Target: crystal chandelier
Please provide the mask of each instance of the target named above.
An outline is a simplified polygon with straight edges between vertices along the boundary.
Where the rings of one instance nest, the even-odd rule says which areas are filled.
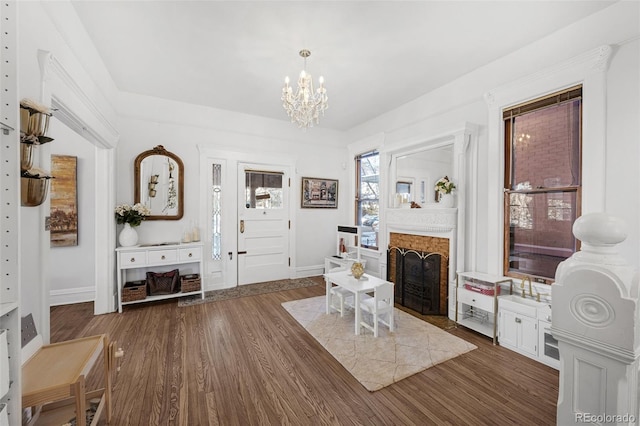
[[[321,75],[319,79],[319,88],[314,92],[312,79],[311,75],[306,72],[306,58],[310,56],[311,52],[305,49],[299,52],[300,56],[304,58],[304,67],[299,77],[297,90],[294,95],[292,86],[289,86],[289,77],[285,77],[285,84],[283,88],[282,95],[283,106],[292,122],[297,123],[299,127],[305,129],[309,127],[313,127],[314,123],[319,125],[319,117],[321,112],[324,117],[324,112],[328,107],[328,99],[324,85],[324,80]]]

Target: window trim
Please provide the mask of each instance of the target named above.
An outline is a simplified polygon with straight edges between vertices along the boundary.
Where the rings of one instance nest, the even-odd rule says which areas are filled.
[[[583,170],[589,172],[583,174],[583,185],[581,203],[582,213],[596,212],[605,210],[606,176],[604,157],[606,153],[606,72],[613,50],[611,46],[603,45],[558,63],[549,62],[547,67],[514,81],[504,83],[485,93],[484,98],[488,108],[487,156],[495,162],[495,167],[488,167],[486,180],[487,186],[484,194],[489,210],[497,213],[488,215],[484,234],[488,237],[480,247],[486,254],[486,273],[502,274],[503,266],[503,246],[501,235],[504,229],[502,184],[503,178],[503,130],[502,109],[533,98],[556,88],[560,90],[581,83],[589,101],[583,105]]]

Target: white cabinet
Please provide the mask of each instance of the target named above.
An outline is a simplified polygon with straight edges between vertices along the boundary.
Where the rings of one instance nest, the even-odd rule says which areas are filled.
[[[515,296],[498,297],[498,340],[500,345],[557,369],[559,368],[559,353],[557,341],[550,332],[551,324],[551,308],[549,304]]]
[[[204,298],[203,266],[202,259],[202,243],[191,243],[189,244],[167,244],[131,247],[121,247],[116,249],[118,274],[117,278],[118,292],[118,311],[122,313],[122,306],[127,304],[140,303],[189,295],[199,295]],[[149,296],[143,299],[123,302],[122,297],[123,287],[127,281],[144,280],[147,272],[166,272],[175,269],[179,269],[181,275],[199,274],[201,281],[200,289],[195,291]]]
[[[498,338],[501,345],[528,356],[538,357],[538,322],[537,318],[524,315],[502,308],[499,311],[499,333]]]
[[[496,297],[500,292],[501,284],[507,285],[511,282],[510,278],[475,272],[462,272],[457,274],[456,285],[456,314],[455,321],[459,324],[492,338],[495,345],[496,341],[497,333],[496,327],[498,306]]]

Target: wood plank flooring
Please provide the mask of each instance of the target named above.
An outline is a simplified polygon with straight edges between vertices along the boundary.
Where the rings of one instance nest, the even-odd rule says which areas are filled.
[[[178,308],[176,300],[171,301],[127,306],[122,314],[93,315],[93,305],[88,303],[51,308],[51,337],[53,342],[107,332],[124,351],[113,394],[113,425],[459,425],[555,425],[558,390],[558,371],[490,343],[490,339],[461,327],[448,331],[478,346],[475,350],[372,393],[368,391],[354,378],[281,307],[282,302],[324,295],[324,284],[318,279],[318,286]],[[88,379],[88,386],[96,386],[100,377],[92,373]]]

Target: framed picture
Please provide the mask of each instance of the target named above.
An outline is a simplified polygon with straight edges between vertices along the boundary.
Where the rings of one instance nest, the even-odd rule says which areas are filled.
[[[51,172],[55,179],[52,179],[50,197],[50,247],[78,246],[78,217],[77,194],[77,157],[64,155],[51,155]]]
[[[338,200],[338,180],[322,178],[318,178],[302,177],[301,194],[301,208],[337,208]]]

